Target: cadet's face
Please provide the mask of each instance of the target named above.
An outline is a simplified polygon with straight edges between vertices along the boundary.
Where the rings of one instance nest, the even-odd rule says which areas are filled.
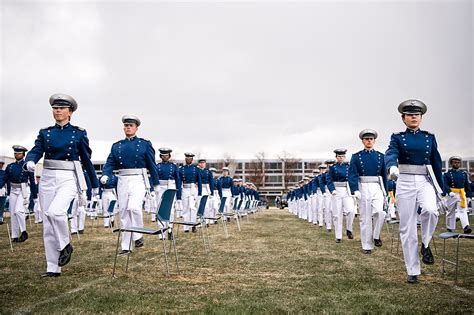
[[[228,176],[229,175],[229,171],[225,170],[223,170],[223,176]]]
[[[374,145],[375,141],[375,139],[373,138],[366,137],[368,138],[363,138],[362,141],[363,144],[366,149],[372,149]]]
[[[199,162],[198,165],[199,163],[199,167],[204,169],[205,167],[206,169],[206,162]]]
[[[451,163],[451,164],[454,170],[455,169],[459,169],[461,165],[461,162],[457,160],[453,160]]]
[[[417,114],[405,114],[403,118],[402,117],[403,121],[407,127],[411,129],[415,129],[419,128],[420,125],[422,120],[422,115],[419,113],[415,113]]]
[[[162,160],[162,161],[166,162],[169,161],[170,157],[170,155],[168,154],[162,154],[164,155],[160,155]]]
[[[24,158],[25,154],[23,153],[14,153],[14,156],[16,160],[20,160]]]
[[[127,137],[131,137],[135,136],[136,133],[138,128],[136,124],[132,123],[124,123],[124,127],[123,129],[126,136]]]
[[[344,162],[345,158],[345,155],[336,155],[336,159],[338,163],[340,163]]]
[[[0,169],[3,169],[4,163],[0,163]]]
[[[68,107],[56,107],[54,108],[53,109],[53,116],[57,123],[63,123],[69,121],[72,114],[72,110]]]
[[[324,174],[326,171],[326,169],[321,169],[320,172],[320,174]]]
[[[193,158],[190,158],[186,157],[185,160],[186,164],[191,164],[193,160]]]

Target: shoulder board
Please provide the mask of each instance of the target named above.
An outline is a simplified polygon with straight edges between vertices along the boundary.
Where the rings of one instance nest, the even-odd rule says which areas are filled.
[[[422,130],[421,131],[421,132],[427,134],[435,136],[434,135],[434,134],[428,131]]]
[[[404,131],[399,132],[393,133],[393,135],[401,135],[407,133]]]
[[[48,130],[53,128],[55,126],[50,126],[46,127],[41,129],[42,130]]]
[[[152,141],[148,140],[147,140],[143,138],[137,137],[137,139],[145,142],[149,143]]]
[[[74,128],[79,130],[82,131],[87,131],[83,128],[78,126],[73,126]]]
[[[375,152],[383,156],[384,154],[385,153],[379,152],[381,151],[377,151]]]

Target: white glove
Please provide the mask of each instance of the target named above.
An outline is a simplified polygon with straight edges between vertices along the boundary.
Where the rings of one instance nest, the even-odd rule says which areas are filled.
[[[334,190],[330,193],[334,196],[338,195],[337,194],[337,191],[335,190]]]
[[[26,163],[26,167],[28,172],[33,172],[34,174],[36,166],[34,162],[33,161],[29,161]]]
[[[156,194],[155,191],[151,191],[153,192],[150,192],[150,196],[153,200],[154,199],[156,198]]]
[[[355,198],[359,200],[360,198],[361,200],[361,195],[360,191],[354,191],[354,193],[353,194]]]
[[[99,189],[97,188],[93,188],[91,192],[92,192],[92,198],[95,198],[99,193]]]
[[[27,208],[29,204],[29,198],[24,198],[23,203],[24,207]]]
[[[34,203],[38,203],[39,199],[38,201],[38,198],[34,198],[36,199],[33,199]]]
[[[399,176],[400,173],[398,167],[396,166],[392,166],[391,168],[390,166],[389,173],[390,179],[395,180],[397,180]]]
[[[183,210],[182,200],[177,200],[176,203],[176,210],[181,211]]]
[[[324,192],[323,195],[324,196],[329,196],[329,193],[328,192]]]
[[[100,182],[105,185],[106,184],[108,180],[108,176],[105,175],[100,178]]]
[[[451,197],[455,197],[457,195],[453,192],[449,192],[449,196]]]

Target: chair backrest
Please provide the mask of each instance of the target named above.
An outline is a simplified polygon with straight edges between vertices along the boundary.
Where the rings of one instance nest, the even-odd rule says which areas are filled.
[[[168,222],[170,221],[171,211],[173,205],[176,192],[176,189],[166,189],[161,198],[161,201],[160,206],[157,212],[157,220],[161,221],[162,222]]]
[[[246,203],[244,210],[248,210],[250,206],[251,201],[249,199]]]
[[[4,213],[7,197],[5,196],[0,196],[0,219],[2,219],[4,215]]]
[[[240,203],[240,199],[239,202],[234,202],[233,206],[233,210],[238,210],[238,204]],[[237,201],[237,199],[233,199],[236,201]],[[225,198],[224,196],[223,198]]]
[[[93,201],[92,206],[91,204],[91,209],[95,209],[97,206],[98,201],[97,203],[97,201]]]
[[[116,204],[116,200],[111,200],[108,206],[107,212],[110,214],[111,214],[115,211],[114,210]]]
[[[75,199],[73,198],[70,203],[69,207],[67,211],[68,216],[72,215],[72,211],[73,205]]]
[[[223,213],[226,203],[227,197],[223,197],[222,196],[221,201],[218,211],[219,213]]]
[[[204,214],[205,209],[207,201],[209,196],[207,195],[205,195],[201,197],[199,205],[197,212],[197,216],[200,217],[202,217]]]

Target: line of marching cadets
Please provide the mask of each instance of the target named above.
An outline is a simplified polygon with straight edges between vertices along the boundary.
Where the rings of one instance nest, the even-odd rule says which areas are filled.
[[[156,211],[160,207],[161,197],[166,190],[174,191],[176,197],[167,223],[158,222],[160,229],[169,231],[167,238],[173,240],[173,223],[190,222],[182,226],[185,232],[194,231],[204,217],[208,218],[206,224],[213,224],[218,216],[217,209],[222,209],[226,219],[230,220],[232,212],[238,223],[239,212],[243,210],[248,214],[256,211],[260,205],[258,192],[252,183],[243,184],[242,180],[230,178],[228,167],[222,168],[222,175],[217,178],[217,169],[206,169],[206,159],[200,159],[197,166],[193,164],[194,153],[185,153],[185,165],[179,167],[170,161],[172,149],[160,148],[161,163],[155,162],[155,151],[150,141],[136,136],[141,121],[137,116],[125,115],[122,120],[125,137],[113,144],[101,177],[97,177],[91,158],[92,153],[86,131],[70,123],[73,113],[77,108],[77,103],[70,95],[54,94],[50,98],[55,124],[40,130],[34,146],[31,150],[21,146],[13,146],[16,161],[8,165],[5,171],[0,172],[0,194],[8,195],[12,229],[12,241],[20,243],[28,239],[25,221],[29,200],[33,198],[38,216],[36,222],[43,224],[43,233],[47,270],[41,277],[58,277],[61,273],[61,267],[69,264],[74,249],[71,244],[70,233],[84,234],[86,211],[95,219],[101,208],[105,227],[113,227],[116,212],[120,219],[120,230],[130,227],[143,228],[143,206],[151,215],[152,220],[157,218]],[[120,254],[126,254],[144,245],[142,234],[123,231]],[[36,163],[44,157],[42,174],[38,186],[34,179]],[[206,201],[204,215],[197,219],[197,205],[201,205],[200,199]],[[184,220],[173,220],[173,213]],[[225,196],[225,205],[219,206]],[[6,195],[1,200],[5,205]]]

